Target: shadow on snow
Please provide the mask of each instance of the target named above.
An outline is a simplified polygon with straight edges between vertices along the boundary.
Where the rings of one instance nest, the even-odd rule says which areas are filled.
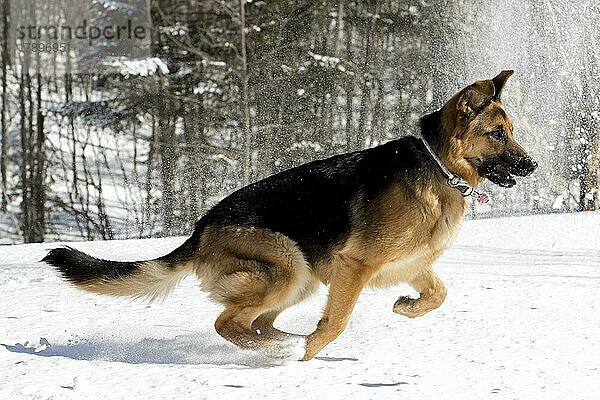
[[[63,357],[76,360],[94,360],[135,364],[165,364],[196,365],[201,364],[226,365],[252,367],[270,367],[279,365],[289,360],[265,353],[240,349],[227,343],[219,343],[213,340],[202,337],[207,335],[197,334],[180,336],[170,339],[163,339],[145,338],[137,341],[115,340],[108,340],[98,337],[68,341],[67,344],[51,344],[45,339],[41,337],[39,345],[30,343],[2,344],[5,349],[11,352],[27,354],[44,357]]]

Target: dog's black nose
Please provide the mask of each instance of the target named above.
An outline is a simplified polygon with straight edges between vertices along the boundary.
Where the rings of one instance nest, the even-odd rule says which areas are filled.
[[[537,162],[533,160],[530,156],[527,156],[520,158],[517,164],[517,168],[520,174],[520,175],[525,176],[531,174],[538,166]]]

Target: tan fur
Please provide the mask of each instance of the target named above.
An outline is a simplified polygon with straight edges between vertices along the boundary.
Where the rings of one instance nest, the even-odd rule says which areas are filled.
[[[141,262],[141,272],[118,279],[112,279],[108,281],[96,280],[90,283],[75,283],[79,288],[89,291],[100,294],[112,296],[130,296],[136,298],[143,298],[153,301],[165,298],[177,285],[181,280],[192,272],[192,263],[181,265],[173,269],[166,268],[158,261],[153,260]]]
[[[225,309],[214,325],[216,329],[224,338],[241,347],[250,348],[258,348],[280,344],[294,336],[275,329],[272,325],[278,314],[283,310],[313,294],[320,282],[305,260],[303,254],[295,243],[284,235],[263,229],[251,228],[219,228],[208,225],[202,233],[199,254],[194,269],[202,283],[202,288],[210,293],[213,299],[225,305]]]
[[[316,290],[318,282],[301,251],[293,241],[284,235],[266,230],[254,228],[219,228],[208,226],[202,233],[200,247],[200,256],[196,259],[195,271],[202,283],[202,288],[210,293],[213,299],[224,304],[274,304],[283,309],[304,299]],[[273,309],[269,306],[265,306],[269,310]]]

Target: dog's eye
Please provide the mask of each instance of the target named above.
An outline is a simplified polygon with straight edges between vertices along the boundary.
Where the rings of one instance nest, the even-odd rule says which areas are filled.
[[[506,139],[506,135],[504,129],[502,128],[498,128],[500,129],[497,129],[488,133],[488,135],[494,139],[499,141],[503,141]]]

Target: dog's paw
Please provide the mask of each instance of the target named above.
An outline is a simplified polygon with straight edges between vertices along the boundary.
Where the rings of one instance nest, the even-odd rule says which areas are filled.
[[[407,296],[400,296],[394,304],[393,308],[393,312],[403,315],[410,318],[413,318],[421,316],[426,313],[421,311],[418,306],[419,302],[419,299],[414,299]]]
[[[306,349],[306,336],[297,336],[285,340],[285,345],[282,351],[286,359],[290,360],[297,361],[302,359],[305,353]]]
[[[305,353],[306,345],[306,337],[299,335],[290,335],[290,336],[280,340],[272,341],[269,345],[258,350],[260,354],[271,359],[276,359],[284,362],[301,360]]]

